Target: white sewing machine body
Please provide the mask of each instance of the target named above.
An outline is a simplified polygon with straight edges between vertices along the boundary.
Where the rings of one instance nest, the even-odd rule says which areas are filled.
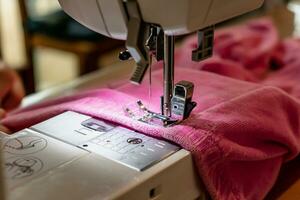
[[[2,147],[4,154],[4,170],[6,174],[8,200],[42,200],[62,199],[66,200],[105,199],[140,200],[184,200],[204,198],[204,193],[201,189],[196,171],[194,169],[192,158],[190,153],[170,143],[145,136],[118,126],[112,127],[100,121],[101,130],[94,124],[95,120],[88,116],[72,112],[67,112],[10,136],[2,138]],[[119,152],[123,151],[122,156],[129,158],[133,149],[137,150],[135,156],[139,156],[140,165],[114,155],[112,149],[121,141],[117,132],[121,130],[127,134],[124,139],[133,143],[119,148]],[[109,129],[108,133],[113,133],[109,137],[103,132],[105,125]],[[98,144],[102,137],[103,142],[112,146]],[[143,141],[135,140],[140,137]],[[91,128],[86,127],[88,123]]]
[[[225,3],[224,0],[136,0],[139,6],[142,18],[146,23],[160,25],[167,35],[181,35],[193,32],[211,25],[213,25],[231,18],[253,10],[261,6],[264,0],[253,0],[249,1],[241,0],[227,0]],[[128,19],[125,7],[124,6],[124,0],[59,0],[62,7],[67,13],[80,23],[97,32],[116,39],[127,40],[127,25]]]

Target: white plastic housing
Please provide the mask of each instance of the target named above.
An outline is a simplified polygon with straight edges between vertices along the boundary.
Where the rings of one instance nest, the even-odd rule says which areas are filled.
[[[226,20],[231,18],[253,10],[261,6],[264,0],[135,0],[138,2],[143,20],[148,23],[159,24],[167,35],[181,35],[193,32],[200,29]],[[124,6],[123,0],[59,0],[62,7],[68,14],[79,22],[91,29],[97,32],[112,38],[126,40],[127,36],[127,18]]]

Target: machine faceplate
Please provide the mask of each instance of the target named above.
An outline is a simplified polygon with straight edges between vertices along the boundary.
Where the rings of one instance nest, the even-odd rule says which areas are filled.
[[[139,171],[145,170],[147,168],[169,156],[179,150],[179,147],[168,142],[153,138],[136,132],[129,129],[100,120],[96,119],[80,114],[73,112],[66,112],[34,126],[31,128],[46,135],[94,153],[122,164]]]

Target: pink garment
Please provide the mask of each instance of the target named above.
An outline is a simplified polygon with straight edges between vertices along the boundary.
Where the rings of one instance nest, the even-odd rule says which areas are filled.
[[[265,19],[258,21],[250,22],[249,24],[218,32],[216,38],[216,56],[202,63],[191,63],[189,53],[191,44],[195,43],[195,38],[188,39],[176,53],[176,80],[190,80],[196,84],[194,99],[198,104],[191,117],[183,123],[177,126],[169,128],[163,128],[149,125],[135,121],[125,116],[123,110],[127,105],[139,100],[148,101],[148,84],[147,80],[140,86],[127,84],[115,90],[106,89],[91,91],[51,101],[16,111],[5,118],[2,123],[9,128],[15,131],[25,128],[63,112],[69,110],[75,111],[119,123],[143,133],[172,141],[192,152],[200,176],[213,199],[263,199],[276,181],[280,168],[283,163],[296,157],[300,150],[300,83],[300,56],[294,51],[300,49],[297,41],[289,40],[279,44],[277,34],[271,22]],[[156,70],[153,74],[153,95],[151,103],[152,109],[159,111],[159,97],[162,93],[162,70]],[[270,68],[270,64],[275,62],[280,66],[280,70],[266,75]],[[160,64],[155,67],[159,68]]]

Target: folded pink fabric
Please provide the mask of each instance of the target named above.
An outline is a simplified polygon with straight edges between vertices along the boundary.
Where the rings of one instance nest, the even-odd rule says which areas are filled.
[[[216,38],[216,56],[202,63],[191,63],[189,52],[195,42],[195,38],[188,39],[176,53],[176,80],[190,80],[196,84],[194,99],[198,104],[191,117],[183,123],[177,126],[169,128],[163,128],[149,125],[135,121],[125,115],[123,109],[128,105],[138,100],[149,102],[147,79],[140,87],[127,84],[114,90],[105,89],[86,92],[69,97],[65,97],[16,111],[7,116],[1,123],[15,131],[32,125],[63,112],[69,110],[116,122],[146,134],[166,139],[174,142],[192,152],[199,174],[213,199],[263,199],[274,184],[282,164],[298,155],[300,150],[300,91],[299,86],[300,78],[300,58],[294,50],[298,49],[298,41],[290,40],[280,43],[273,25],[269,20],[264,19],[240,26],[218,32]],[[159,111],[159,98],[162,93],[162,70],[156,70],[153,74],[152,97],[150,107],[155,110]],[[278,71],[268,73],[270,65],[275,63],[281,67]],[[159,62],[154,68],[160,68]]]

